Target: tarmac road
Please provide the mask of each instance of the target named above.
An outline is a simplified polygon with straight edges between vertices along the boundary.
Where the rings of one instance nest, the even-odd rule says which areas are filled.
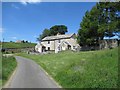
[[[16,56],[16,59],[18,63],[18,66],[16,71],[14,75],[13,74],[13,79],[11,81],[9,85],[9,88],[59,88],[58,84],[52,79],[51,79],[49,75],[47,75],[39,65],[33,61],[29,59],[18,56]]]

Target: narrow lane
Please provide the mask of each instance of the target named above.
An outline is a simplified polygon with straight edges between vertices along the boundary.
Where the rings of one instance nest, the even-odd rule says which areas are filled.
[[[18,56],[16,56],[16,59],[18,63],[17,71],[16,72],[13,79],[12,80],[9,86],[9,88],[59,88],[55,81],[54,81],[47,75],[45,73],[38,64],[33,61],[29,59]]]

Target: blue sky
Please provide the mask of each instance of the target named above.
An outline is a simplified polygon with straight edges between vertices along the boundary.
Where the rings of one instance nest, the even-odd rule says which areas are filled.
[[[68,2],[48,2],[32,3],[28,3],[24,4],[19,2],[3,2],[2,5],[2,21],[3,37],[5,40],[6,41],[26,40],[33,42],[36,42],[36,38],[42,33],[42,31],[46,28],[50,29],[49,28],[55,25],[66,25],[68,28],[68,34],[73,33],[77,33],[77,32],[80,27],[80,22],[81,22],[84,15],[86,11],[91,9],[96,3],[94,2],[75,2],[77,3],[70,2],[72,3]]]

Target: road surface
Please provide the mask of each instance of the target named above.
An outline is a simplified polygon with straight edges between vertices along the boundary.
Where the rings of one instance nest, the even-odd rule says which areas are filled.
[[[16,59],[18,63],[18,65],[15,75],[13,75],[13,79],[11,81],[9,85],[9,88],[59,88],[55,81],[51,79],[50,78],[47,74],[46,76],[46,74],[40,66],[33,61],[29,59],[24,58],[19,56],[16,56]]]

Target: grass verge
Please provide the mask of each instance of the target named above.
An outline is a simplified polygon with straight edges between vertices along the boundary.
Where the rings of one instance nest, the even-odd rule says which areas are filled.
[[[0,90],[2,86],[2,53],[0,53]]]
[[[17,65],[16,59],[12,56],[8,57],[2,56],[2,85],[4,85],[10,77]]]
[[[21,56],[32,59],[33,60],[43,67],[62,87],[67,88],[115,88],[117,87],[118,77],[118,48],[114,48],[116,49],[107,50],[95,51],[91,51],[75,53],[68,51],[63,52],[56,54],[38,55],[29,55],[24,53],[18,54]]]
[[[2,87],[2,79],[0,79],[0,90]]]

